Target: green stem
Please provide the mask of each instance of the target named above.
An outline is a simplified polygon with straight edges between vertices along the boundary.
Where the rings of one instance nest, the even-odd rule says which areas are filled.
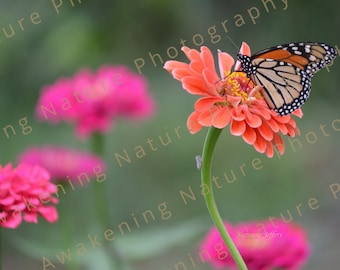
[[[72,224],[70,217],[69,204],[65,204],[65,202],[63,202],[60,211],[61,214],[60,221],[63,233],[63,242],[65,250],[66,250],[71,247],[74,243],[73,233]],[[76,270],[80,269],[80,266],[77,260],[71,259],[67,264],[67,269],[70,270]]]
[[[101,182],[93,181],[92,183],[92,187],[94,198],[95,209],[97,216],[98,219],[102,227],[104,228],[108,225],[109,209],[106,199],[107,190],[106,189],[106,185],[105,181]],[[92,152],[97,155],[103,157],[104,155],[104,138],[101,134],[97,133],[95,133],[92,137]]]
[[[92,187],[94,199],[95,209],[101,228],[104,230],[109,227],[109,222],[110,212],[107,199],[107,188],[106,181],[102,182],[92,181]],[[95,133],[92,137],[92,143],[91,147],[93,153],[103,158],[104,156],[104,136],[99,133]],[[121,257],[118,253],[116,248],[114,244],[112,246],[112,253],[110,253],[111,257],[111,265],[112,269],[125,269],[125,264]]]
[[[221,134],[222,129],[218,129],[213,127],[210,127],[206,137],[203,149],[202,158],[201,176],[202,182],[202,186],[207,186],[209,189],[211,191],[204,196],[206,204],[213,222],[217,228],[229,251],[238,267],[239,270],[246,270],[248,269],[241,256],[238,250],[225,227],[217,207],[213,193],[211,179],[211,170],[212,158],[215,146],[220,134]]]

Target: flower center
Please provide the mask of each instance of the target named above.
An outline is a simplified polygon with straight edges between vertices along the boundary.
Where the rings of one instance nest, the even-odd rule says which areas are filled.
[[[270,240],[265,238],[265,237],[258,233],[250,233],[242,235],[242,238],[240,238],[239,245],[249,249],[253,249],[254,250],[263,248],[269,245],[270,244]]]
[[[252,92],[251,91],[255,86],[253,82],[248,78],[244,72],[231,72],[233,73],[226,74],[225,78],[221,80],[218,89],[219,94],[222,96],[228,96],[226,95],[237,97],[241,97],[241,103],[247,103],[252,100],[252,96],[248,94]],[[260,98],[263,96],[258,91],[255,96],[255,98]]]

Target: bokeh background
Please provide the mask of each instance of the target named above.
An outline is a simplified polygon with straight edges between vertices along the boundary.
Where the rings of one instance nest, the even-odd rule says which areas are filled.
[[[154,117],[142,123],[133,123],[118,119],[114,128],[105,138],[106,148],[105,159],[108,165],[107,197],[111,213],[112,230],[116,231],[117,239],[110,243],[100,240],[107,245],[114,245],[121,259],[129,265],[128,269],[174,269],[177,262],[184,261],[188,269],[212,269],[209,264],[198,263],[194,268],[188,257],[196,256],[199,243],[211,224],[203,199],[199,193],[200,175],[195,164],[195,156],[200,154],[207,129],[191,136],[185,126],[187,116],[192,112],[196,98],[183,91],[179,82],[173,80],[159,62],[155,68],[147,53],[159,53],[165,62],[168,58],[166,52],[171,45],[180,50],[180,40],[185,39],[189,47],[198,48],[191,39],[196,34],[201,34],[205,40],[204,44],[214,51],[220,49],[236,56],[237,50],[230,39],[238,46],[245,40],[254,52],[277,44],[295,41],[320,41],[339,46],[339,20],[340,2],[336,0],[320,1],[289,1],[286,11],[284,2],[276,0],[267,1],[267,12],[262,1],[178,1],[149,0],[140,1],[73,1],[64,0],[57,14],[51,1],[16,1],[2,0],[0,4],[0,83],[1,87],[0,110],[0,164],[15,163],[18,154],[32,145],[56,144],[89,151],[89,143],[75,138],[72,125],[64,124],[54,126],[36,121],[34,110],[42,86],[53,83],[58,77],[74,75],[82,66],[95,70],[103,64],[124,64],[136,72],[134,59],[145,58],[145,64],[141,71],[148,81],[151,92],[157,103],[157,111]],[[302,148],[295,146],[295,152],[288,141],[285,156],[269,159],[244,143],[241,138],[231,136],[226,128],[220,138],[214,160],[213,174],[221,179],[224,188],[215,189],[218,204],[224,218],[232,222],[267,219],[271,216],[287,215],[290,210],[294,220],[304,226],[308,232],[312,247],[312,255],[304,269],[333,269],[340,264],[340,245],[338,240],[340,220],[340,199],[335,199],[329,188],[332,183],[340,183],[339,170],[340,160],[339,131],[332,128],[332,122],[339,118],[339,58],[328,72],[326,68],[314,77],[311,97],[303,107],[304,117],[297,120],[301,133],[300,140]],[[85,256],[75,256],[69,265],[59,264],[54,256],[62,252],[65,232],[60,223],[50,224],[42,220],[37,224],[24,223],[16,230],[2,229],[2,269],[42,269],[42,257],[47,257],[59,269],[74,269],[79,262],[81,269],[107,269],[106,262],[112,258],[108,247],[92,248],[87,235],[103,237],[103,230],[97,227],[90,184],[60,197],[59,208],[68,209],[67,214],[71,221],[73,252],[78,242],[86,243],[87,251]],[[133,224],[132,213],[141,220],[141,212],[152,209],[156,220],[133,228],[130,234],[120,236],[116,225],[123,221]],[[130,153],[132,162],[119,167],[114,153],[122,154],[124,148]],[[18,120],[26,115],[33,130],[29,135],[21,134]],[[157,207],[164,201],[173,217],[163,221]],[[180,190],[188,192],[188,187],[192,188],[197,198],[184,203],[179,194]],[[208,28],[215,25],[221,40],[213,45],[207,32]],[[1,129],[10,123],[16,128],[17,134],[7,139]],[[233,184],[226,183],[222,177],[232,169],[238,178]],[[1,29],[12,25],[17,34],[11,38],[5,38]],[[147,155],[139,160],[134,156],[136,146],[144,147]],[[167,131],[172,140],[168,146],[161,145],[157,136],[164,136]],[[32,25],[29,18],[32,12],[40,13],[41,23]],[[247,12],[254,6],[260,13],[254,24]],[[253,158],[260,158],[263,168],[255,171],[251,166]],[[319,209],[309,209],[308,202],[312,197],[318,199]],[[239,27],[235,26],[236,14],[242,14],[245,24]],[[147,144],[148,137],[154,140],[159,149],[153,152]],[[310,131],[317,135],[316,143],[310,143],[306,137]],[[20,30],[17,20],[24,18],[24,31]],[[176,138],[175,129],[179,125],[181,138]],[[239,168],[244,162],[246,175],[242,175]],[[227,20],[228,34],[220,23]],[[320,125],[324,125],[328,136],[321,131]],[[302,203],[300,215],[295,208]],[[185,60],[181,52],[176,60]]]

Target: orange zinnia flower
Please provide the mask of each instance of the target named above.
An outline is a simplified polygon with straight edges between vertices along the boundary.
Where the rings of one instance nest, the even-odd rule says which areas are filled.
[[[275,146],[281,155],[284,153],[284,142],[279,133],[293,137],[300,132],[299,131],[294,120],[290,115],[284,116],[280,116],[268,107],[260,92],[262,86],[255,86],[253,82],[248,78],[244,72],[239,72],[239,63],[235,63],[236,71],[230,72],[235,61],[229,54],[218,50],[218,60],[220,76],[217,75],[213,56],[210,50],[203,45],[200,52],[194,49],[183,46],[182,50],[190,61],[189,64],[177,61],[167,61],[164,66],[167,71],[171,73],[174,78],[182,82],[183,88],[190,93],[201,97],[195,104],[195,111],[188,117],[187,124],[189,130],[192,134],[197,133],[204,126],[212,126],[216,128],[223,129],[230,123],[230,133],[236,136],[241,136],[246,143],[253,145],[256,150],[261,153],[266,153],[268,157],[273,157]],[[244,55],[250,55],[250,47],[245,43],[243,43],[240,52]],[[301,109],[297,109],[293,114],[299,117],[302,117]]]

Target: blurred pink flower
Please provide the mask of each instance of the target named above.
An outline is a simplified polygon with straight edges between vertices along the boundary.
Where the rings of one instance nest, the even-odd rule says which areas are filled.
[[[36,109],[36,114],[40,120],[55,123],[62,121],[74,123],[76,127],[76,133],[79,137],[84,138],[94,132],[108,132],[111,128],[115,119],[121,117],[126,117],[132,119],[139,119],[148,117],[152,115],[154,111],[154,101],[149,92],[146,80],[143,76],[132,72],[126,66],[101,66],[94,75],[90,70],[86,69],[81,70],[71,78],[61,78],[52,85],[46,86],[42,89]]]
[[[245,262],[249,270],[270,270],[275,269],[296,270],[301,268],[309,256],[310,250],[305,230],[296,224],[279,221],[271,222],[267,221],[263,222],[253,222],[238,224],[234,226],[225,221],[225,225],[229,233]],[[230,267],[237,270],[236,264],[228,251],[217,229],[215,227],[211,229],[202,243],[200,249],[209,253],[211,264],[217,268]]]
[[[56,222],[58,218],[58,214],[56,208],[50,205],[44,205],[50,203],[57,204],[59,200],[51,195],[57,192],[57,186],[49,181],[50,177],[49,173],[43,168],[38,166],[33,166],[25,164],[21,164],[14,168],[13,169],[11,164],[7,164],[4,168],[0,164],[0,226],[10,228],[16,228],[21,224],[22,218],[27,222],[38,223],[38,213],[49,222]]]
[[[65,180],[68,176],[71,180],[75,180],[79,175],[84,174],[88,175],[91,179],[95,174],[94,170],[96,167],[100,167],[102,172],[105,168],[105,162],[101,158],[89,153],[63,147],[49,146],[45,146],[40,148],[34,147],[28,149],[24,152],[20,154],[18,158],[18,162],[27,164],[38,165],[45,168],[51,175],[52,180]]]

